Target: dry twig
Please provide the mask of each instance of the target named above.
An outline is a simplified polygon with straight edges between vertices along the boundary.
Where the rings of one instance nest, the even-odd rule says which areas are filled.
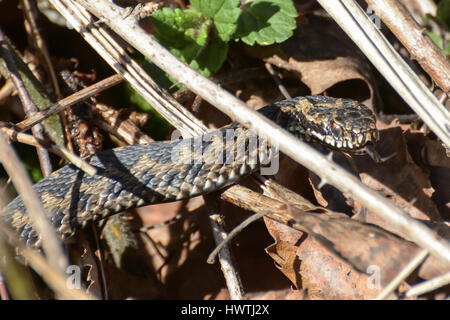
[[[30,117],[15,125],[15,128],[20,131],[25,131],[32,127],[38,123],[53,115],[58,113],[71,106],[97,94],[123,81],[121,76],[116,74],[98,82],[71,95],[61,100],[57,103],[50,107],[42,111],[36,113]]]
[[[397,1],[391,0],[365,0],[368,4],[377,14],[411,54],[411,58],[416,60],[435,82],[440,87],[448,94],[450,91],[450,63],[447,58],[437,46],[424,32],[423,28],[419,26],[403,5]]]
[[[5,60],[7,67],[10,72],[10,77],[16,88],[19,97],[23,106],[25,112],[29,117],[38,111],[38,109],[30,97],[26,89],[20,76],[14,59],[2,30],[0,29],[0,39],[2,54]],[[52,167],[49,155],[47,150],[40,146],[36,148],[41,167],[44,176],[49,176],[52,171]],[[38,139],[44,139],[44,129],[42,125],[38,124],[32,128],[32,132],[34,136]]]
[[[450,272],[447,273],[443,275],[423,282],[416,285],[412,287],[405,293],[405,297],[409,298],[410,297],[418,296],[434,290],[449,284],[450,282]]]
[[[242,300],[245,293],[243,288],[241,279],[236,267],[234,266],[236,265],[229,246],[225,242],[219,252],[219,260],[225,279],[231,300]],[[209,213],[209,219],[217,247],[228,237],[224,226],[224,217],[220,212],[218,204],[218,198],[213,194],[203,196],[205,199],[205,203]]]
[[[48,263],[48,260],[41,254],[28,248],[20,241],[16,239],[16,235],[14,232],[3,225],[0,225],[0,230],[2,234],[8,236],[8,241],[18,249],[21,254],[28,262],[31,266],[42,278],[56,294],[59,298],[66,299],[89,300],[93,300],[97,298],[81,290],[69,289],[67,285],[67,279],[63,273],[59,272],[57,268],[53,265]]]
[[[26,206],[33,226],[37,232],[42,236],[42,246],[49,260],[51,265],[58,269],[63,274],[68,266],[68,260],[64,253],[61,243],[49,221],[41,205],[40,200],[33,188],[26,172],[16,154],[5,138],[3,132],[0,132],[0,159],[6,171],[12,179],[17,190],[21,195]]]
[[[412,259],[402,270],[398,275],[398,276],[391,281],[375,298],[375,300],[382,300],[387,298],[400,284],[403,281],[422,263],[428,254],[427,250],[423,250],[417,254],[417,256]]]
[[[81,170],[92,176],[96,175],[96,169],[80,158],[74,154],[70,152],[65,148],[59,146],[53,143],[48,144],[40,142],[39,140],[32,136],[27,134],[21,133],[9,128],[0,128],[11,140],[23,143],[37,147],[45,147],[51,152],[65,159],[77,167]]]
[[[446,145],[450,147],[450,136],[447,131],[450,126],[450,113],[438,100],[423,83],[393,48],[390,44],[357,3],[353,0],[338,0],[334,1],[318,0],[319,2],[357,45],[361,50],[398,93],[428,126]]]

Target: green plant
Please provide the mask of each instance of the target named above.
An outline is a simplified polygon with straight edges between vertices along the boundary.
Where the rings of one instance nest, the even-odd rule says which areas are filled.
[[[297,11],[292,0],[249,0],[245,1],[235,0],[191,0],[192,9],[174,9],[164,8],[153,13],[151,20],[155,28],[157,39],[174,54],[207,77],[220,69],[227,56],[229,41],[241,41],[249,45],[268,45],[282,42],[291,37],[296,26]]]

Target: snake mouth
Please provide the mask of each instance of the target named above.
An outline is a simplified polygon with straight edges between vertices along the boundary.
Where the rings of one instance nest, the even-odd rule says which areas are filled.
[[[312,138],[311,140],[318,142],[327,146],[333,149],[348,152],[355,154],[363,154],[367,153],[366,147],[370,145],[375,145],[379,138],[378,130],[368,130],[364,132],[360,132],[356,133],[352,131],[350,132],[346,132],[340,131],[333,127],[332,132],[327,134],[323,134],[317,131],[311,130],[310,129],[306,130],[306,136]]]

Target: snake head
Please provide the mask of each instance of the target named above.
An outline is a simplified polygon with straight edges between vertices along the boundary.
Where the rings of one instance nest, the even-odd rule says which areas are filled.
[[[376,125],[376,119],[374,113],[366,106],[352,99],[335,98],[323,96],[306,96],[287,100],[279,105],[281,113],[286,120],[286,128],[293,134],[308,141],[321,143],[332,149],[334,149],[357,154],[366,152],[366,146],[375,144],[379,138],[379,134]]]

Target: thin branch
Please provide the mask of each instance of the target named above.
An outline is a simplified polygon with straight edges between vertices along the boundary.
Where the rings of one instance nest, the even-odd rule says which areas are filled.
[[[49,117],[60,112],[69,107],[84,100],[97,94],[122,82],[123,80],[120,75],[115,74],[75,93],[61,100],[57,103],[50,107],[42,111],[35,113],[34,115],[15,125],[15,128],[20,131],[25,131]]]
[[[58,269],[53,265],[48,263],[48,262],[43,255],[26,247],[22,242],[18,240],[15,233],[4,225],[0,224],[0,229],[2,236],[6,235],[10,243],[19,250],[20,254],[25,258],[32,268],[36,271],[55,293],[59,298],[66,299],[89,300],[95,300],[97,298],[80,290],[69,289],[67,285],[67,280],[64,273],[58,272]]]
[[[11,47],[11,44],[8,44],[11,50],[10,52],[13,56],[26,89],[39,109],[43,110],[53,105],[52,101],[48,96],[42,84],[34,75],[19,53]],[[50,137],[52,141],[59,145],[64,145],[61,123],[59,117],[54,116],[42,122],[46,132],[45,133]],[[10,72],[6,66],[5,60],[0,55],[0,73],[6,78],[10,78]]]
[[[229,291],[230,297],[233,300],[242,300],[245,294],[240,276],[237,270],[235,260],[232,255],[229,243],[225,241],[228,237],[225,228],[224,216],[220,212],[218,203],[218,199],[214,194],[204,195],[206,205],[209,215],[209,219],[212,229],[216,246],[223,244],[218,252],[220,265]]]
[[[65,148],[59,146],[53,143],[48,144],[40,142],[39,140],[32,136],[27,134],[21,133],[9,128],[0,128],[11,140],[19,142],[37,147],[45,147],[51,152],[65,159],[83,171],[92,176],[96,175],[96,169],[92,166],[79,157],[69,151]]]
[[[273,78],[278,87],[279,90],[283,95],[286,99],[288,99],[292,98],[289,93],[288,91],[282,83],[280,79],[276,73],[275,72],[271,64],[266,62],[265,65],[265,67],[269,73]]]
[[[438,100],[423,83],[393,48],[377,27],[372,22],[358,4],[353,0],[338,0],[334,1],[318,0],[322,7],[326,10],[357,45],[361,50],[405,101],[419,116],[428,126],[446,145],[450,147],[450,136],[449,132],[450,124],[450,113]]]
[[[107,132],[114,135],[123,141],[128,144],[149,144],[155,141],[150,137],[141,131],[137,125],[130,120],[126,119],[122,120],[120,117],[120,112],[108,106],[98,103],[91,108],[97,116],[95,120],[98,118],[101,118],[94,122],[101,128]]]
[[[82,7],[77,2],[70,0],[50,0],[52,4],[66,19],[105,60],[116,72],[123,76],[137,92],[143,96],[153,107],[186,137],[197,135],[200,130],[203,134],[207,129],[202,122],[197,119],[164,90],[158,87],[151,77],[149,77],[142,67],[133,60],[116,40],[100,25],[95,24],[91,15]],[[116,19],[123,20],[123,16],[117,15]],[[117,7],[120,12],[123,13],[121,8]]]
[[[98,269],[100,274],[101,280],[101,285],[103,296],[104,301],[109,299],[109,294],[107,282],[107,278],[105,272],[104,264],[103,259],[103,254],[101,248],[99,239],[100,237],[98,233],[97,234],[96,226],[92,224],[91,228],[94,235],[96,249],[92,251],[94,251],[94,252],[98,250],[98,256],[97,256],[99,264],[99,268]]]
[[[51,81],[52,86],[57,98],[61,98],[61,91],[57,80],[55,71],[51,62],[50,55],[46,44],[42,36],[36,21],[37,18],[36,15],[37,10],[35,1],[25,0],[21,1],[28,28],[30,29],[31,37],[33,40],[35,46],[39,51],[39,53],[42,58],[42,63]]]
[[[33,226],[37,232],[41,235],[42,241],[42,246],[46,254],[51,265],[58,269],[63,275],[68,265],[68,260],[64,253],[61,243],[47,217],[41,205],[40,200],[33,188],[28,176],[23,166],[12,147],[8,143],[2,131],[0,134],[0,161],[8,174],[11,178],[17,190],[21,196],[26,206]]]
[[[242,222],[229,233],[226,238],[222,240],[210,254],[208,257],[207,262],[211,264],[213,264],[215,261],[217,255],[224,246],[228,243],[236,236],[245,228],[253,222],[254,222],[260,219],[268,213],[266,211],[262,211],[252,215],[246,219]]]
[[[375,300],[382,300],[387,298],[400,284],[403,281],[424,261],[428,254],[428,250],[423,250],[417,254],[399,273],[380,293],[376,296]]]
[[[420,296],[421,295],[447,285],[450,283],[450,272],[449,272],[445,274],[431,279],[418,284],[412,287],[405,293],[405,297],[409,298],[410,297]]]
[[[308,145],[285,131],[263,116],[247,107],[244,103],[206,78],[190,68],[163,47],[144,30],[139,25],[134,19],[122,19],[120,15],[121,8],[109,2],[103,1],[79,0],[82,4],[108,24],[112,29],[124,38],[159,67],[173,77],[232,118],[256,130],[258,134],[270,138],[271,142],[279,147],[284,153],[320,176],[323,181],[336,187],[344,193],[349,195],[368,209],[391,223],[396,228],[395,232],[402,236],[415,242],[450,265],[450,245],[447,240],[437,237],[435,233],[423,224],[410,218],[406,213],[392,202],[366,186],[353,176]],[[430,96],[435,100],[435,96]]]
[[[23,106],[25,112],[29,117],[38,111],[38,109],[29,95],[20,76],[15,62],[12,54],[10,51],[8,44],[1,28],[0,29],[0,40],[2,52],[6,65],[10,72],[10,77],[16,88],[19,97]],[[52,171],[52,167],[49,154],[47,150],[40,146],[36,148],[37,152],[43,174],[45,176],[49,176],[53,170]],[[34,136],[38,139],[44,139],[44,127],[40,124],[32,128],[32,132]]]
[[[450,63],[447,58],[437,46],[424,32],[423,28],[417,24],[406,8],[396,0],[365,0],[368,4],[377,14],[411,54],[411,58],[416,60],[435,82],[441,88],[447,93],[450,93]]]

